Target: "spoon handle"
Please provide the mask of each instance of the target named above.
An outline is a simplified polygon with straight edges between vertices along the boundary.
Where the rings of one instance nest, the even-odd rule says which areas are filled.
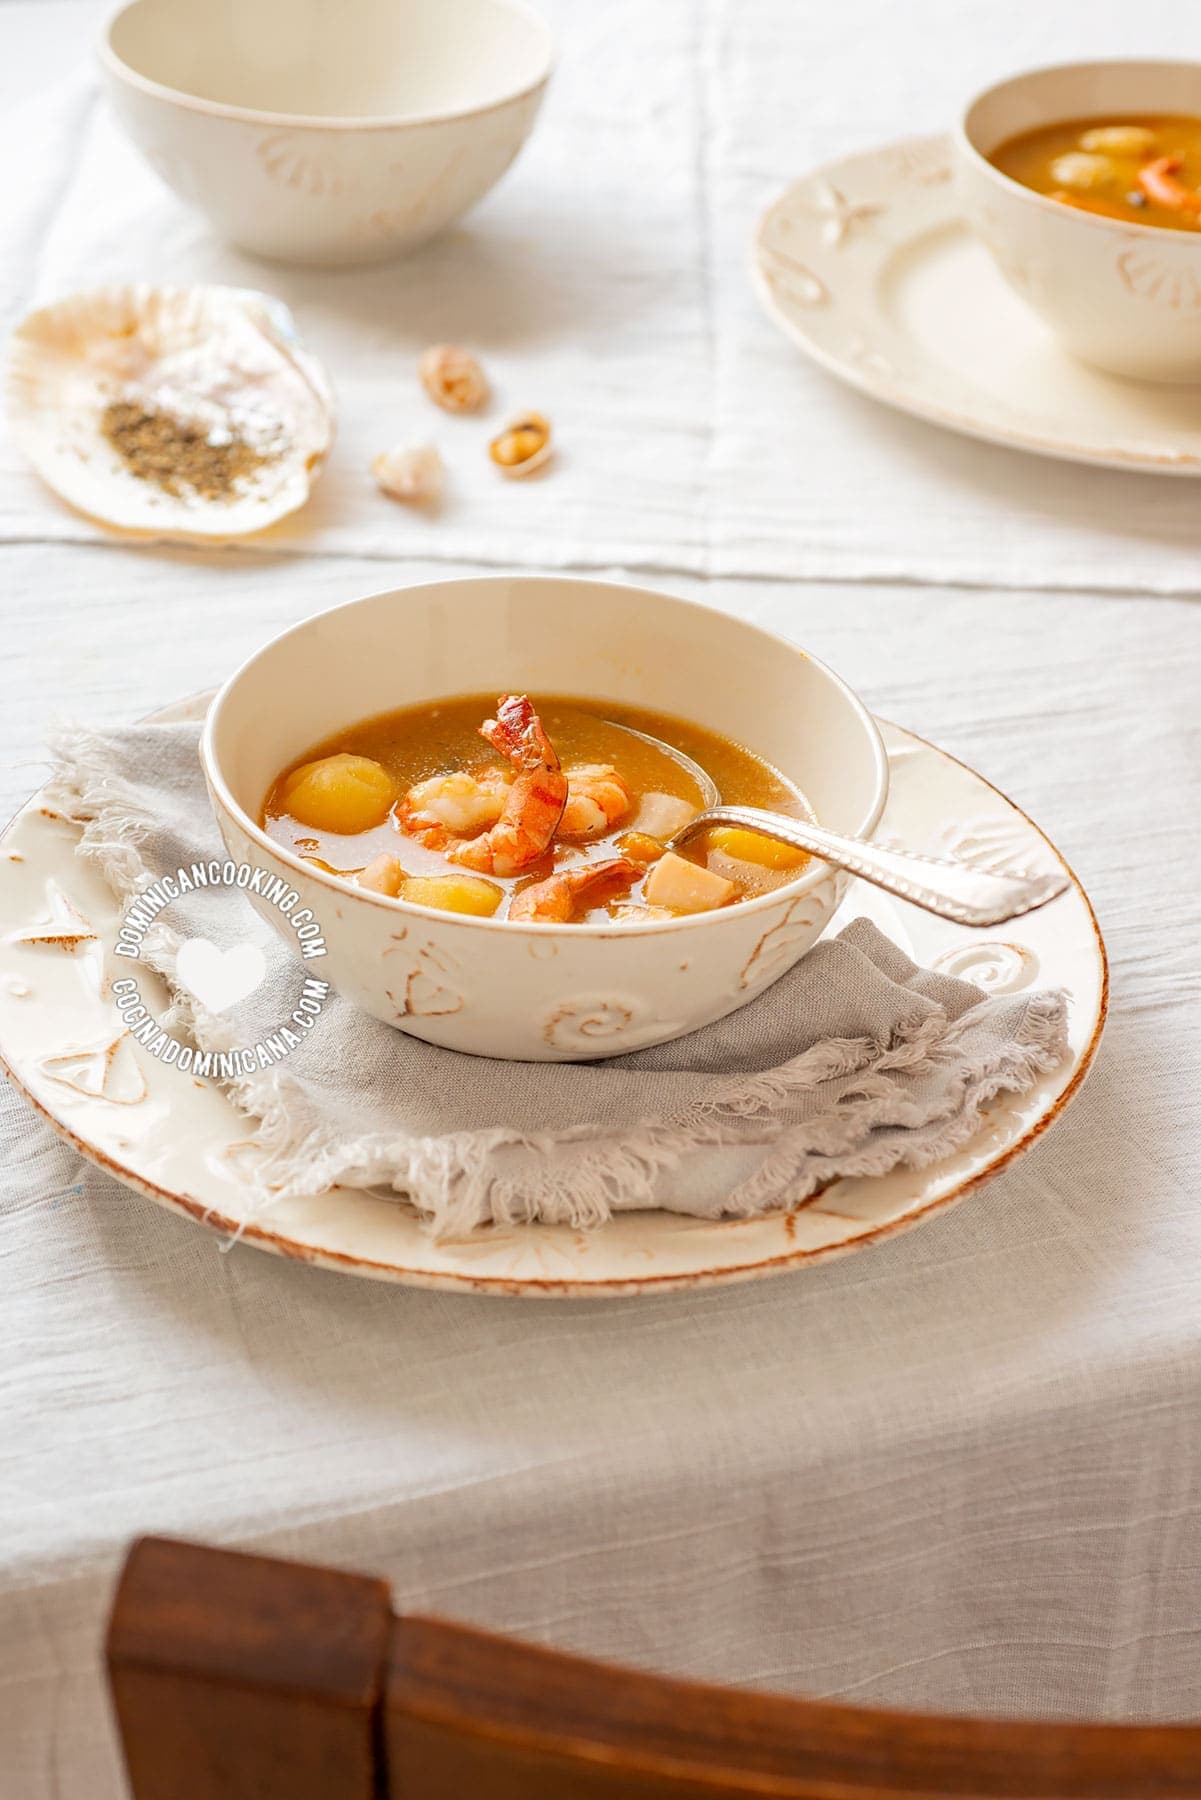
[[[741,826],[806,851],[936,915],[973,928],[996,925],[1041,907],[1069,887],[1069,878],[1061,871],[1046,874],[1008,873],[975,867],[966,863],[893,850],[867,840],[844,836],[814,823],[746,806],[725,805],[701,811],[670,840],[673,848],[706,827],[725,824]]]

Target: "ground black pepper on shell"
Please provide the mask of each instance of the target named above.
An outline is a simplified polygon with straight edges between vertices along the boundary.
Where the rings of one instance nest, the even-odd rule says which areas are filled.
[[[271,458],[231,432],[217,436],[209,428],[183,420],[173,414],[128,401],[114,401],[105,408],[100,427],[136,477],[153,482],[175,498],[189,493],[210,501],[236,499],[241,485]]]

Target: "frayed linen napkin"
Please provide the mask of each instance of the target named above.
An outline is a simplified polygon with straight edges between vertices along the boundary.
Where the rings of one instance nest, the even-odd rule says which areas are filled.
[[[658,1207],[705,1217],[750,1216],[799,1203],[833,1180],[931,1165],[970,1139],[994,1096],[1024,1092],[1066,1055],[1067,1001],[1061,992],[990,998],[968,983],[917,967],[869,922],[856,919],[745,1008],[707,1028],[662,1046],[587,1064],[514,1063],[469,1057],[424,1043],[361,1013],[333,992],[291,1055],[228,1082],[232,1099],[253,1118],[262,1203],[342,1185],[389,1189],[410,1202],[441,1236],[457,1236],[481,1224],[541,1220],[596,1227],[617,1210]],[[126,900],[162,876],[224,852],[200,773],[196,724],[63,732],[55,746],[58,791],[85,828],[81,848]],[[139,959],[164,974],[176,998],[161,1027],[213,1053],[259,1042],[278,1029],[297,1001],[298,964],[235,888],[210,887],[172,901],[146,932]],[[246,998],[217,1012],[203,1006],[184,983],[178,959],[195,938],[227,950],[252,943],[264,952],[265,978]]]

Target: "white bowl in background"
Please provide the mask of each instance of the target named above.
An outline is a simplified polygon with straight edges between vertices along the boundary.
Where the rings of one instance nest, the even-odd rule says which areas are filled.
[[[1092,115],[1119,120],[1138,113],[1201,113],[1201,62],[1116,60],[1068,64],[1024,73],[987,88],[969,103],[955,135],[959,188],[966,216],[1011,285],[1078,358],[1117,374],[1158,381],[1201,380],[1201,233],[1137,224],[1085,212],[1035,192],[1000,172],[988,159],[1004,140],[1021,131]]]
[[[788,970],[818,940],[851,878],[818,863],[780,890],[719,911],[666,921],[551,926],[458,916],[367,892],[325,873],[273,841],[257,822],[274,777],[339,730],[377,713],[457,694],[515,690],[616,700],[692,719],[759,752],[799,786],[822,821],[840,832],[870,834],[888,797],[888,764],[880,733],[864,705],[831,670],[785,641],[731,616],[650,590],[558,576],[506,576],[445,581],[380,593],[308,619],[270,642],[231,676],[209,709],[200,751],[217,819],[231,857],[282,876],[319,923],[328,954],[310,967],[368,1013],[448,1049],[515,1059],[574,1060],[610,1056],[680,1036],[741,1007]],[[295,935],[278,910],[250,896],[261,913],[295,947]]]
[[[152,167],[180,197],[202,210],[222,234],[258,256],[328,266],[381,260],[401,253],[443,229],[485,194],[513,161],[533,125],[555,59],[549,29],[522,0],[176,0],[131,0],[109,22],[99,49],[106,85],[118,118]]]

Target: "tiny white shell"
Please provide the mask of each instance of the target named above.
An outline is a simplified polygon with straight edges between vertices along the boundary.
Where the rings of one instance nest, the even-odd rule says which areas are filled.
[[[402,501],[419,504],[435,503],[440,497],[443,485],[444,465],[438,449],[433,444],[423,443],[411,445],[398,445],[374,458],[371,465],[371,471],[381,489],[390,496]]]
[[[181,288],[137,284],[84,292],[28,315],[10,339],[6,396],[13,436],[50,488],[81,511],[120,530],[170,539],[229,539],[261,530],[304,505],[333,441],[333,393],[321,364],[298,344],[290,312],[281,302],[252,290],[216,286]],[[241,438],[264,456],[254,473],[239,482],[233,497],[213,498],[189,489],[175,493],[135,473],[102,430],[106,408],[126,400],[212,431],[211,443]]]

